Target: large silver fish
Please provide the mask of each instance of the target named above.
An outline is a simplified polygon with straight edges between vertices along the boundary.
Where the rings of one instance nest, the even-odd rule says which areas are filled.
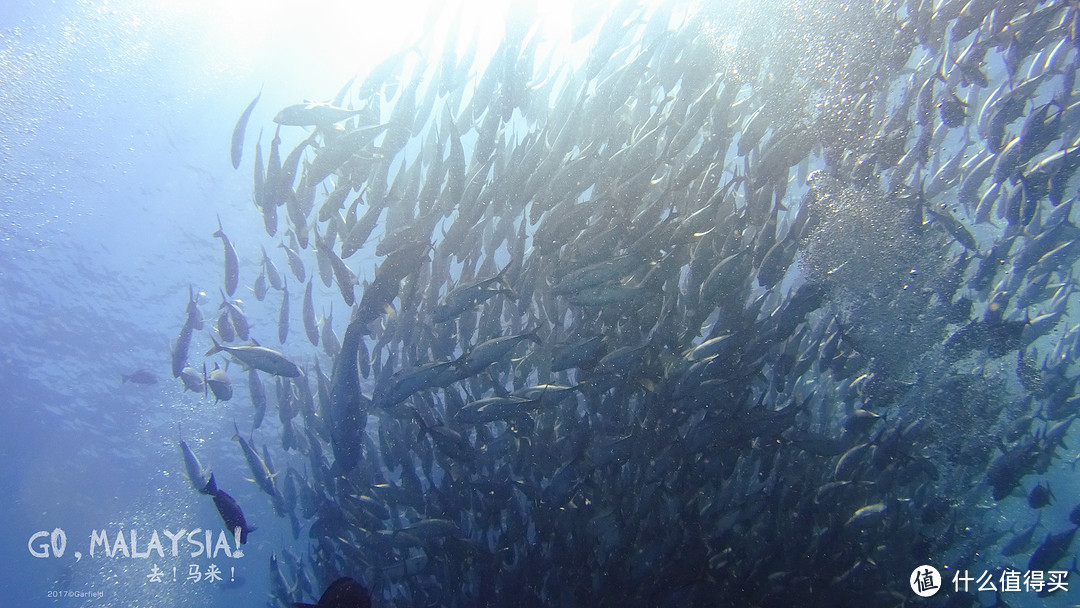
[[[274,375],[285,377],[295,377],[301,375],[302,371],[298,367],[279,352],[257,344],[236,346],[221,345],[211,336],[214,346],[206,352],[204,356],[210,356],[219,352],[225,352],[249,367]]]

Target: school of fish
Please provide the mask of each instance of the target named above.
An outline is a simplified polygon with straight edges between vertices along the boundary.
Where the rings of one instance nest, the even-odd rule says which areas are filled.
[[[499,47],[485,64],[450,9],[428,16],[426,26],[449,25],[345,84],[335,99],[283,107],[255,140],[252,200],[268,237],[253,276],[218,221],[224,252],[222,300],[207,356],[228,355],[244,371],[262,451],[240,421],[235,437],[267,504],[239,506],[180,443],[195,490],[212,496],[228,529],[259,535],[248,523],[280,516],[309,541],[305,556],[285,550],[271,558],[271,607],[311,601],[344,576],[372,591],[378,605],[499,606],[893,606],[914,600],[908,578],[920,563],[958,570],[1076,570],[1072,541],[1080,522],[1080,504],[1065,521],[1042,515],[1057,498],[1047,480],[1074,464],[1067,439],[1080,408],[1077,386],[1080,339],[1072,280],[1080,229],[1071,217],[1080,181],[1080,100],[1075,89],[1080,43],[1080,5],[1065,0],[908,0],[699,3],[620,1],[604,11],[575,11],[571,39],[589,50],[578,66],[553,60],[531,2],[513,4]],[[204,320],[194,291],[172,355],[172,372],[189,388],[228,401],[234,390],[224,357],[198,372],[187,351]],[[244,303],[232,299],[241,280],[251,285],[259,306],[278,306],[278,342],[246,321]],[[237,121],[230,157],[239,166],[256,96]],[[982,606],[973,592],[940,594],[930,605]],[[1031,517],[1003,524],[997,505],[1008,502]],[[338,289],[339,302],[313,297],[315,282]],[[292,307],[288,274],[304,297]]]

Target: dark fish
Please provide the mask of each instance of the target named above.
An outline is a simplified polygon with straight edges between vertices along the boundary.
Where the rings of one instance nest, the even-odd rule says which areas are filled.
[[[231,142],[231,159],[234,169],[238,169],[241,159],[245,132],[247,123],[255,105],[261,96],[261,89],[260,92],[247,106],[239,118],[233,130]]]
[[[951,335],[944,344],[947,355],[951,357],[960,358],[976,349],[986,349],[993,357],[999,357],[1014,349],[1022,347],[1021,336],[1027,323],[1023,321],[1005,321],[974,319]]]
[[[1032,553],[1028,566],[1029,571],[1051,571],[1057,563],[1068,554],[1069,548],[1076,533],[1079,528],[1075,527],[1070,530],[1055,534],[1050,533],[1039,547]]]
[[[254,410],[253,429],[259,429],[264,418],[267,406],[267,398],[264,386],[255,367],[251,367],[248,372],[248,387]]]
[[[327,588],[316,604],[301,603],[297,602],[293,603],[293,608],[369,608],[372,604],[370,594],[364,586],[349,577],[344,577],[336,580]]]
[[[279,310],[278,323],[278,333],[279,341],[282,345],[286,340],[289,328],[289,293],[287,287],[287,278],[283,284],[282,293],[282,302]]]
[[[216,330],[221,339],[226,342],[230,342],[236,340],[236,334],[227,310],[222,310],[218,318],[216,325]]]
[[[356,312],[356,320],[365,327],[387,312],[395,298],[399,296],[402,281],[410,274],[414,272],[428,259],[426,255],[431,246],[426,242],[408,246],[390,253],[376,271],[374,280],[366,288]]]
[[[1029,527],[1017,533],[1004,544],[1001,550],[1001,554],[1007,557],[1011,557],[1029,550],[1033,540],[1034,534],[1041,521],[1041,513],[1036,521]]]
[[[361,113],[365,110],[349,110],[324,103],[301,103],[284,108],[273,118],[274,122],[280,125],[301,126],[317,126],[323,128],[328,128],[334,124]]]
[[[271,594],[276,601],[277,606],[288,606],[292,605],[292,600],[295,594],[295,590],[286,582],[285,577],[280,564],[275,553],[272,553],[270,559],[270,580]]]
[[[263,255],[262,266],[271,287],[278,290],[283,289],[283,284],[281,274],[273,263],[269,258],[263,246],[262,251]]]
[[[264,160],[261,145],[262,130],[260,130],[256,143],[254,167],[253,170],[253,191],[252,200],[256,207],[263,209],[265,204],[265,173]],[[273,234],[267,225],[268,236],[273,236]]]
[[[974,236],[970,231],[947,210],[939,212],[929,206],[923,207],[928,215],[943,225],[952,236],[965,247],[970,250],[977,250],[978,246]]]
[[[317,250],[322,251],[322,254],[330,264],[334,279],[338,286],[346,305],[351,307],[355,302],[354,286],[357,284],[356,278],[343,261],[336,254],[320,236],[316,233],[315,240],[315,245]]]
[[[949,93],[938,105],[940,115],[943,122],[948,128],[956,128],[962,126],[967,116],[966,112],[967,104],[958,98],[955,93]]]
[[[310,342],[314,346],[318,346],[319,342],[319,334],[318,325],[315,317],[314,306],[312,296],[312,279],[309,279],[305,291],[302,307],[302,316],[306,334]]]
[[[225,280],[224,284],[226,293],[231,297],[235,292],[238,282],[238,269],[239,267],[237,255],[230,241],[223,231],[221,224],[220,217],[218,217],[219,228],[212,236],[222,239],[224,254],[224,258]]]
[[[331,444],[335,457],[334,467],[343,473],[352,470],[359,463],[364,443],[363,435],[367,420],[369,400],[361,393],[357,358],[364,331],[363,326],[356,317],[354,309],[354,317],[350,321],[343,338],[341,352],[335,361],[331,379],[329,411],[331,428]]]
[[[460,433],[442,423],[429,426],[425,425],[424,430],[431,438],[434,445],[445,455],[457,462],[470,462],[476,457],[473,448],[468,439]]]
[[[502,269],[497,276],[468,285],[460,286],[450,291],[441,303],[435,309],[433,320],[437,323],[442,323],[455,319],[468,309],[475,307],[498,294],[515,295],[505,277],[508,266]]]
[[[204,385],[215,397],[215,403],[231,399],[233,392],[231,381],[226,372],[226,370],[220,369],[217,363],[214,364],[214,369],[207,374],[206,366],[204,362],[203,369],[203,375]]]
[[[1008,450],[1003,448],[1003,453],[993,460],[987,470],[987,477],[993,489],[992,494],[995,500],[1001,500],[1013,490],[1023,477],[1030,473],[1037,460],[1040,453],[1039,445],[1033,437]]]
[[[478,374],[494,363],[503,359],[518,345],[524,341],[529,341],[539,345],[541,341],[535,330],[528,333],[495,338],[476,345],[460,358],[455,364],[463,374],[472,375]]]
[[[790,435],[789,440],[800,449],[814,455],[828,457],[837,456],[842,454],[848,449],[849,444],[837,439],[832,438],[807,432],[795,433]]]
[[[239,505],[231,496],[217,487],[214,474],[211,474],[208,482],[202,492],[211,495],[215,505],[227,529],[234,534],[239,531],[239,540],[241,544],[246,544],[248,533],[257,529],[249,526]]]
[[[241,436],[238,427],[234,424],[235,433],[232,439],[239,443],[242,449],[243,454],[255,481],[260,488],[271,497],[277,497],[278,493],[274,480],[273,475],[263,458],[258,454],[247,440]]]
[[[1027,499],[1029,506],[1034,509],[1040,509],[1050,504],[1053,496],[1048,483],[1046,484],[1040,483],[1033,487],[1029,493]]]
[[[334,278],[332,264],[327,249],[332,250],[332,246],[324,249],[318,245],[322,239],[318,232],[317,226],[313,226],[313,231],[315,242],[315,249],[318,271],[321,279],[325,287],[331,287]]]
[[[334,332],[333,327],[332,306],[331,304],[330,312],[322,321],[320,332],[321,340],[324,351],[328,357],[333,358],[337,356],[341,349],[341,345],[339,340]]]
[[[123,384],[124,383],[130,382],[134,384],[147,385],[157,384],[157,379],[156,375],[152,370],[146,369],[140,369],[128,374],[121,374]]]
[[[455,421],[464,424],[483,424],[512,417],[529,410],[538,408],[542,402],[540,397],[530,399],[519,397],[511,396],[507,397],[492,397],[479,400],[468,404],[457,412],[454,417]]]
[[[572,295],[589,288],[601,285],[610,281],[621,279],[643,263],[640,256],[629,254],[612,259],[603,261],[575,270],[564,275],[552,289],[552,293],[567,295]]]
[[[573,342],[555,344],[552,353],[553,358],[551,366],[552,371],[560,371],[576,367],[593,367],[606,353],[606,348],[602,335],[592,335]]]
[[[290,268],[298,281],[304,282],[306,278],[306,273],[303,261],[299,254],[283,242],[278,246],[286,251]]]
[[[172,370],[174,377],[180,377],[187,365],[187,358],[193,331],[201,326],[202,322],[201,314],[198,309],[198,297],[189,286],[189,299],[186,310],[186,316],[185,320],[171,354]]]
[[[256,279],[253,289],[253,293],[258,301],[264,301],[268,289],[267,278],[266,278],[265,269]]]
[[[194,392],[205,393],[205,385],[203,375],[197,370],[190,366],[185,366],[181,372],[180,377],[184,385],[185,389]]]
[[[228,315],[228,322],[237,337],[241,340],[245,341],[249,339],[249,324],[242,308],[242,302],[239,300],[231,300],[222,294],[223,300],[221,307],[224,313]]]
[[[371,204],[365,214],[354,221],[342,238],[340,258],[348,258],[361,249],[367,241],[386,207],[385,205]]]

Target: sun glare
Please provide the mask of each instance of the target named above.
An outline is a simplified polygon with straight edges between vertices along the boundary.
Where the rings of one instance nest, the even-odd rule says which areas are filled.
[[[456,28],[457,42],[455,52],[460,56],[476,38],[474,66],[481,70],[505,34],[508,15],[513,16],[514,0],[398,0],[378,3],[353,0],[234,0],[226,3],[215,0],[168,0],[153,4],[158,23],[184,22],[201,36],[215,61],[229,61],[232,65],[220,67],[226,72],[263,72],[277,68],[285,75],[300,71],[305,79],[338,84],[354,75],[366,73],[386,57],[414,45],[438,53],[446,47],[448,34]],[[609,9],[610,0],[551,0],[535,5],[535,19],[524,24],[543,39],[543,46],[564,55],[570,54],[572,22],[574,15],[604,13]]]

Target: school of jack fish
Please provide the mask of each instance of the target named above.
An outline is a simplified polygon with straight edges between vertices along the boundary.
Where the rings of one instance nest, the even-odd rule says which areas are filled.
[[[430,16],[452,26],[442,43],[410,46],[344,86],[335,99],[282,108],[255,141],[253,200],[267,235],[257,278],[248,277],[219,221],[224,253],[223,299],[207,355],[228,354],[198,372],[187,351],[204,320],[193,292],[172,355],[172,372],[187,388],[229,401],[241,365],[261,439],[235,437],[267,504],[241,506],[217,487],[186,443],[180,443],[194,489],[214,497],[226,526],[259,535],[248,523],[280,516],[309,541],[306,556],[285,549],[271,559],[271,607],[313,600],[333,580],[352,576],[386,605],[887,606],[910,602],[909,575],[921,563],[956,570],[1075,570],[1072,539],[1080,523],[1080,505],[1063,521],[1041,515],[1056,498],[1046,476],[1073,464],[1065,440],[1080,410],[1077,387],[1080,326],[1067,321],[1080,230],[1072,218],[1080,159],[1080,101],[1075,93],[1080,7],[1067,1],[903,0],[742,3],[735,13],[680,3],[644,6],[625,0],[602,12],[575,11],[572,38],[590,49],[579,68],[550,60],[529,2],[513,5],[499,47],[485,66],[451,14]],[[232,299],[240,278],[251,285],[259,305],[279,306],[278,343],[247,323],[243,303]],[[232,137],[231,161],[238,167],[253,99]],[[974,593],[946,593],[928,601],[951,606],[981,606]],[[994,506],[1012,500],[1031,516],[1005,523]],[[338,288],[341,302],[315,302],[314,282]],[[289,282],[300,292],[302,333],[295,330]]]

